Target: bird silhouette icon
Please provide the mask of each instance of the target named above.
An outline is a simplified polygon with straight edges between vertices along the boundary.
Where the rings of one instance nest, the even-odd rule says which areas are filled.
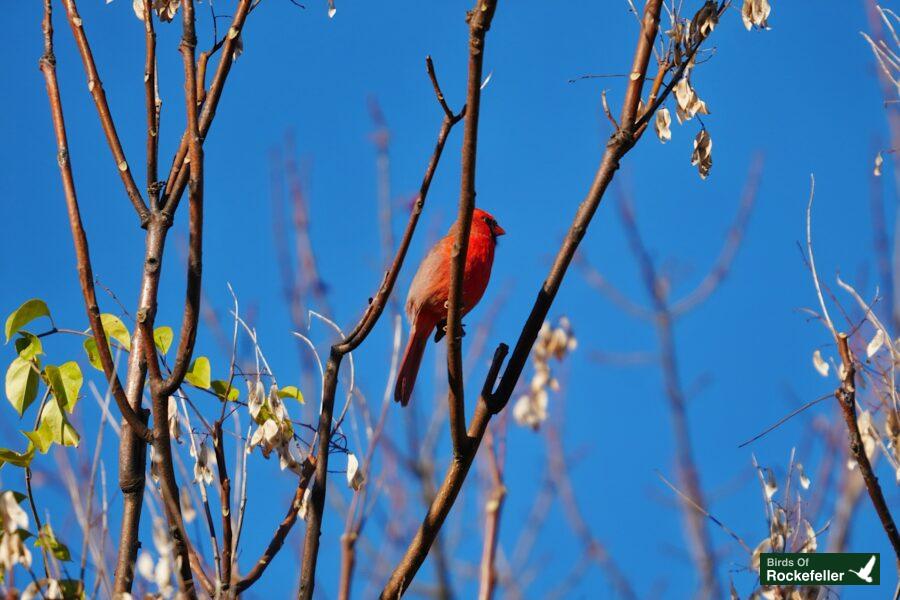
[[[873,581],[871,574],[876,562],[876,556],[872,555],[864,567],[858,571],[851,569],[847,570],[856,575],[865,582],[870,583]]]

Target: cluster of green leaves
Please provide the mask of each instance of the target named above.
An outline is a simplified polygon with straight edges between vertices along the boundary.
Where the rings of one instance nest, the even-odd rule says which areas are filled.
[[[69,421],[69,417],[75,409],[83,382],[83,374],[77,362],[71,361],[59,365],[45,364],[42,358],[45,354],[40,337],[23,329],[30,323],[44,317],[52,321],[49,309],[41,299],[32,299],[27,301],[9,315],[5,325],[6,344],[13,340],[16,353],[6,372],[5,389],[7,398],[21,419],[37,398],[42,385],[44,389],[34,430],[22,431],[29,443],[23,452],[0,447],[0,465],[8,463],[14,466],[28,467],[36,452],[47,453],[54,443],[66,446],[77,446],[81,437]]]
[[[77,361],[69,361],[59,365],[44,364],[41,357],[45,356],[41,337],[26,330],[26,326],[41,318],[47,318],[51,325],[49,332],[56,332],[48,306],[41,299],[32,299],[25,302],[10,314],[6,320],[5,333],[7,343],[14,339],[16,355],[6,371],[5,388],[7,398],[21,419],[37,398],[42,385],[45,389],[35,429],[21,432],[28,440],[28,447],[22,452],[0,447],[0,466],[7,463],[20,467],[28,467],[36,452],[45,453],[55,444],[77,447],[80,437],[68,418],[75,409],[84,378]],[[223,401],[237,402],[241,392],[231,381],[212,379],[210,361],[206,356],[198,356],[191,364],[185,378],[185,382],[199,389],[207,390]],[[101,319],[110,349],[131,351],[131,336],[127,327],[118,316],[104,312]],[[172,345],[174,334],[171,327],[161,326],[154,330],[154,343],[163,360]],[[96,369],[102,371],[96,339],[88,335],[83,343],[88,363]],[[303,395],[296,386],[286,386],[277,390],[280,398],[292,398],[303,404]]]

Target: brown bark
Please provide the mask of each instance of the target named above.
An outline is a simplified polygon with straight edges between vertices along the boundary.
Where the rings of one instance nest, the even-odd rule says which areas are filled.
[[[319,446],[316,461],[315,483],[311,493],[310,506],[302,557],[299,597],[303,600],[310,600],[313,592],[327,482],[328,452],[332,431],[331,427],[340,363],[343,357],[358,347],[367,337],[384,311],[404,261],[426,200],[430,186],[451,129],[462,117],[465,109],[455,116],[448,110],[445,103],[440,102],[445,113],[434,151],[427,167],[418,195],[395,257],[386,274],[382,284],[355,327],[343,341],[332,346],[324,376],[322,406],[317,432]],[[443,97],[433,72],[433,66],[429,57],[427,67],[439,101]]]
[[[900,569],[900,535],[877,478],[866,453],[856,415],[856,366],[851,354],[847,334],[838,333],[836,339],[844,371],[840,386],[835,393],[840,405],[848,431],[850,455],[856,460],[872,504],[888,539],[894,551],[898,569]]]

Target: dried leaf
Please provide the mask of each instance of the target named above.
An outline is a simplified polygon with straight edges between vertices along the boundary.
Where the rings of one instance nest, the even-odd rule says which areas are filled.
[[[801,486],[805,491],[809,488],[811,483],[809,477],[805,473],[802,463],[797,463],[796,468],[798,472],[799,480]]]
[[[813,364],[818,373],[823,377],[827,377],[830,369],[830,365],[823,359],[819,350],[816,350],[813,355]]]
[[[362,472],[359,468],[359,462],[354,453],[348,453],[347,458],[347,466],[346,475],[348,484],[354,491],[358,491],[361,487],[365,480],[364,474]]]
[[[299,518],[305,521],[307,517],[310,501],[312,490],[314,483],[310,482],[302,497],[300,504],[298,508],[298,514]]]
[[[708,0],[697,12],[691,22],[691,31],[692,39],[694,43],[706,38],[714,29],[718,21],[718,3],[714,0]]]
[[[180,489],[180,502],[182,514],[185,523],[191,523],[196,517],[196,512],[187,487],[182,486]]]
[[[705,127],[697,135],[694,141],[694,148],[691,159],[691,164],[697,166],[701,179],[706,179],[712,166],[712,159],[711,155],[712,145],[712,141]]]
[[[172,21],[177,12],[180,5],[180,0],[155,0],[154,7],[161,21],[166,22]]]
[[[154,569],[155,565],[152,557],[148,550],[142,550],[137,560],[137,572],[145,579],[152,582],[154,575]]]
[[[670,127],[671,125],[671,118],[669,110],[663,106],[662,108],[658,109],[655,116],[655,129],[659,139],[663,143],[670,141],[672,136]]]
[[[676,100],[676,116],[680,124],[692,119],[697,114],[710,114],[705,102],[700,99],[695,90],[691,86],[687,76],[684,76],[676,85],[673,89]]]
[[[181,430],[178,415],[178,410],[177,403],[174,397],[170,396],[168,400],[167,412],[168,426],[170,434],[170,438],[174,439],[176,442],[181,443]]]
[[[771,11],[771,8],[767,0],[744,0],[742,8],[742,19],[745,27],[748,31],[755,27],[762,29],[768,29],[767,19]]]
[[[764,485],[765,489],[765,493],[767,500],[771,500],[778,489],[778,485],[773,472],[770,468],[765,468],[765,481]]]
[[[869,460],[873,459],[877,446],[877,437],[874,430],[875,425],[870,411],[864,410],[858,415],[858,424],[866,455]]]
[[[878,329],[871,341],[867,344],[866,351],[867,358],[871,359],[882,347],[884,345],[885,339],[884,330]]]
[[[804,519],[802,523],[806,537],[806,541],[801,550],[801,552],[808,553],[814,553],[818,548],[816,532],[808,520]]]
[[[759,572],[761,554],[772,550],[772,542],[767,536],[754,550],[751,557],[750,567],[754,572]]]
[[[20,529],[27,529],[29,521],[27,513],[21,507],[15,493],[11,491],[4,491],[0,497],[0,517],[4,531],[9,534],[13,534]]]

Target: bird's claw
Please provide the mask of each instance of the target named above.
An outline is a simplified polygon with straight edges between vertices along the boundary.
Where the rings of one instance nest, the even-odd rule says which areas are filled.
[[[435,333],[434,338],[434,342],[438,342],[444,338],[447,332],[447,322],[445,318],[438,323]],[[460,337],[465,337],[466,334],[465,329],[465,324],[461,323],[460,328],[461,332]]]

